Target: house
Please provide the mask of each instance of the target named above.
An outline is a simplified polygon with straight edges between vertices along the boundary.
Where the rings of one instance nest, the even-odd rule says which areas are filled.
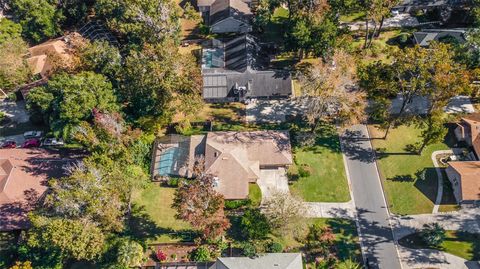
[[[66,159],[61,157],[58,153],[44,149],[36,148],[30,149],[16,148],[14,149],[0,149],[0,231],[7,231],[25,229],[29,227],[27,213],[34,208],[38,200],[42,198],[47,188],[47,180],[52,177],[60,177],[64,175],[64,171],[63,166],[72,161],[72,159]]]
[[[202,94],[204,99],[208,102],[225,102],[244,101],[251,98],[266,99],[271,99],[288,98],[293,96],[293,85],[290,73],[282,70],[274,70],[268,69],[269,61],[268,45],[258,43],[256,38],[247,34],[227,41],[213,40],[205,43],[202,52],[202,66],[203,88]]]
[[[43,78],[48,77],[53,68],[57,65],[66,66],[73,64],[73,49],[70,43],[70,37],[62,37],[39,44],[28,49],[29,54],[27,60],[27,62],[31,70],[33,75],[39,75]]]
[[[471,5],[472,1],[470,0],[403,0],[391,10],[395,11],[408,13],[413,12],[419,10],[447,9],[457,9],[455,10],[463,9]]]
[[[288,131],[253,131],[251,132],[210,132],[205,135],[196,135],[188,137],[172,135],[161,138],[155,142],[152,160],[152,174],[154,178],[173,176],[189,178],[193,176],[192,171],[194,165],[200,163],[198,160],[202,160],[203,170],[215,177],[215,189],[227,199],[247,199],[249,190],[249,183],[255,183],[262,175],[262,170],[277,171],[282,176],[288,166],[292,164],[292,155]]]
[[[419,45],[423,47],[427,47],[431,41],[444,41],[447,39],[452,39],[459,43],[465,43],[466,41],[465,37],[466,29],[424,29],[421,31],[413,33],[414,42]]]
[[[252,27],[250,23],[253,15],[249,6],[249,5],[241,0],[215,0],[211,5],[208,14],[208,24],[210,27],[210,31],[217,34],[222,33],[246,33],[252,31]]]
[[[223,257],[217,258],[216,262],[208,269],[277,269],[303,269],[303,261],[301,253],[268,253],[266,254],[261,254],[257,257],[252,258],[246,257]]]
[[[476,201],[480,200],[480,161],[462,161],[458,162],[449,162],[449,165],[446,170],[447,175],[452,185],[455,197],[458,203],[472,203]]]
[[[474,113],[463,117],[459,123],[457,123],[457,126],[454,131],[456,137],[458,141],[466,142],[469,146],[473,147],[473,150],[478,160],[480,157],[480,113]]]

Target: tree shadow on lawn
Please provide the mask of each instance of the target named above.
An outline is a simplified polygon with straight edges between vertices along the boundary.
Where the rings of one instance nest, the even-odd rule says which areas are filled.
[[[159,227],[146,211],[144,206],[139,206],[133,203],[131,212],[131,216],[128,222],[128,228],[125,233],[130,236],[141,241],[152,240],[162,235],[167,235],[172,238],[180,239],[181,242],[191,242],[195,236],[195,232],[191,230],[175,230],[171,228]]]
[[[409,175],[407,174],[394,176],[396,177],[388,178],[387,180],[395,182],[414,182],[413,185],[433,203],[435,203],[437,192],[438,184],[436,171],[434,167],[430,167],[418,171],[413,175]]]

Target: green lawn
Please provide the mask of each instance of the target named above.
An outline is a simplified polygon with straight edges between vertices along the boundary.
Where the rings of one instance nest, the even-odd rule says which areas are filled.
[[[249,184],[249,198],[252,204],[250,204],[254,207],[258,207],[260,205],[262,198],[261,190],[260,190],[259,186],[255,183],[251,184]]]
[[[343,159],[340,148],[340,142],[334,128],[326,134],[318,136],[315,146],[308,147],[299,147],[295,148],[295,165],[294,169],[302,165],[307,165],[311,171],[309,176],[305,177],[299,177],[291,186],[291,191],[301,196],[305,201],[312,202],[346,202],[350,200],[349,189],[345,172]]]
[[[338,256],[340,260],[346,260],[350,258],[355,260],[359,260],[361,256],[361,253],[358,236],[355,223],[352,220],[340,219],[312,218],[314,219],[307,219],[308,225],[318,224],[322,226],[327,226],[331,228],[336,236],[336,244],[338,251]],[[298,251],[303,245],[298,239],[293,236],[289,236],[285,237],[274,237],[274,239],[278,240],[284,247],[293,251]]]
[[[454,231],[447,231],[445,240],[439,247],[435,248],[463,258],[467,260],[480,260],[480,234],[473,234],[464,232]],[[400,244],[410,248],[431,248],[424,243],[418,234],[413,234],[399,240]]]
[[[391,212],[398,214],[412,214],[431,213],[437,190],[437,176],[431,160],[432,151],[448,149],[448,146],[444,143],[439,143],[426,147],[421,156],[406,150],[407,144],[413,144],[419,141],[420,130],[412,126],[401,126],[391,130],[386,140],[381,139],[384,133],[373,126],[369,126],[369,130],[373,139],[372,144],[377,151],[378,163],[384,187]]]
[[[288,10],[282,7],[280,7],[275,10],[271,20],[266,26],[263,33],[261,35],[262,40],[266,41],[267,42],[282,42],[284,38],[285,29],[284,31],[284,29],[285,23],[288,17]]]
[[[340,22],[347,23],[359,21],[364,21],[365,19],[365,12],[361,11],[355,11],[357,12],[352,12],[348,14],[344,14],[340,16]]]
[[[175,192],[175,188],[160,187],[157,183],[149,183],[147,187],[134,195],[134,218],[132,226],[133,232],[135,236],[145,239],[150,243],[162,243],[184,241],[188,241],[191,239],[190,226],[188,223],[178,220],[174,217],[176,212],[171,206]]]

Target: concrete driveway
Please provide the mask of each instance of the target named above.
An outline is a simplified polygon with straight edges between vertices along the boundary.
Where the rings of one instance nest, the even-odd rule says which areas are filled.
[[[261,190],[262,194],[262,202],[269,199],[271,195],[278,192],[289,193],[288,178],[287,178],[285,169],[281,168],[277,169],[260,169],[260,178],[256,181]]]
[[[469,96],[457,96],[452,98],[451,98],[449,104],[443,109],[447,113],[474,113],[475,110]],[[411,103],[407,104],[405,112],[413,114],[425,114],[428,112],[428,108],[430,104],[429,100],[425,97],[421,96],[418,96],[413,98]],[[398,97],[392,100],[392,109],[391,107],[393,113],[399,113],[404,98],[400,95]]]
[[[246,105],[246,118],[247,122],[254,123],[277,123],[284,122],[288,115],[296,115],[300,114],[304,111],[306,106],[304,102],[297,98],[298,99],[278,100],[257,100]]]
[[[0,111],[6,114],[13,121],[19,123],[24,123],[29,121],[29,116],[26,107],[25,101],[20,101],[16,102],[4,100],[0,100]]]

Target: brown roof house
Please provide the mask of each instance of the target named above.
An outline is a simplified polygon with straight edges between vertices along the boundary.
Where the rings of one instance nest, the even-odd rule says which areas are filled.
[[[46,180],[51,177],[62,177],[64,169],[62,167],[66,164],[67,160],[62,158],[56,153],[42,149],[18,149],[0,149],[0,231],[8,231],[28,228],[28,224],[27,213],[33,208],[37,202],[43,195],[47,189]]]
[[[458,123],[456,128],[454,132],[457,140],[461,141],[465,141],[469,146],[472,146],[477,158],[480,158],[480,113],[476,113],[465,116],[461,119],[460,123]]]
[[[215,176],[215,187],[219,193],[223,194],[226,199],[244,199],[248,198],[249,183],[254,183],[260,178],[262,169],[283,169],[292,164],[292,156],[289,135],[287,131],[255,131],[253,132],[210,132],[205,135],[198,135],[187,137],[175,135],[165,137],[156,141],[153,155],[152,170],[153,177],[171,176],[192,177],[193,166],[199,158],[204,159],[204,171]]]
[[[480,161],[462,161],[460,162],[449,162],[449,165],[446,170],[447,175],[452,184],[452,187],[454,191],[454,195],[458,203],[471,203],[480,200]]]

